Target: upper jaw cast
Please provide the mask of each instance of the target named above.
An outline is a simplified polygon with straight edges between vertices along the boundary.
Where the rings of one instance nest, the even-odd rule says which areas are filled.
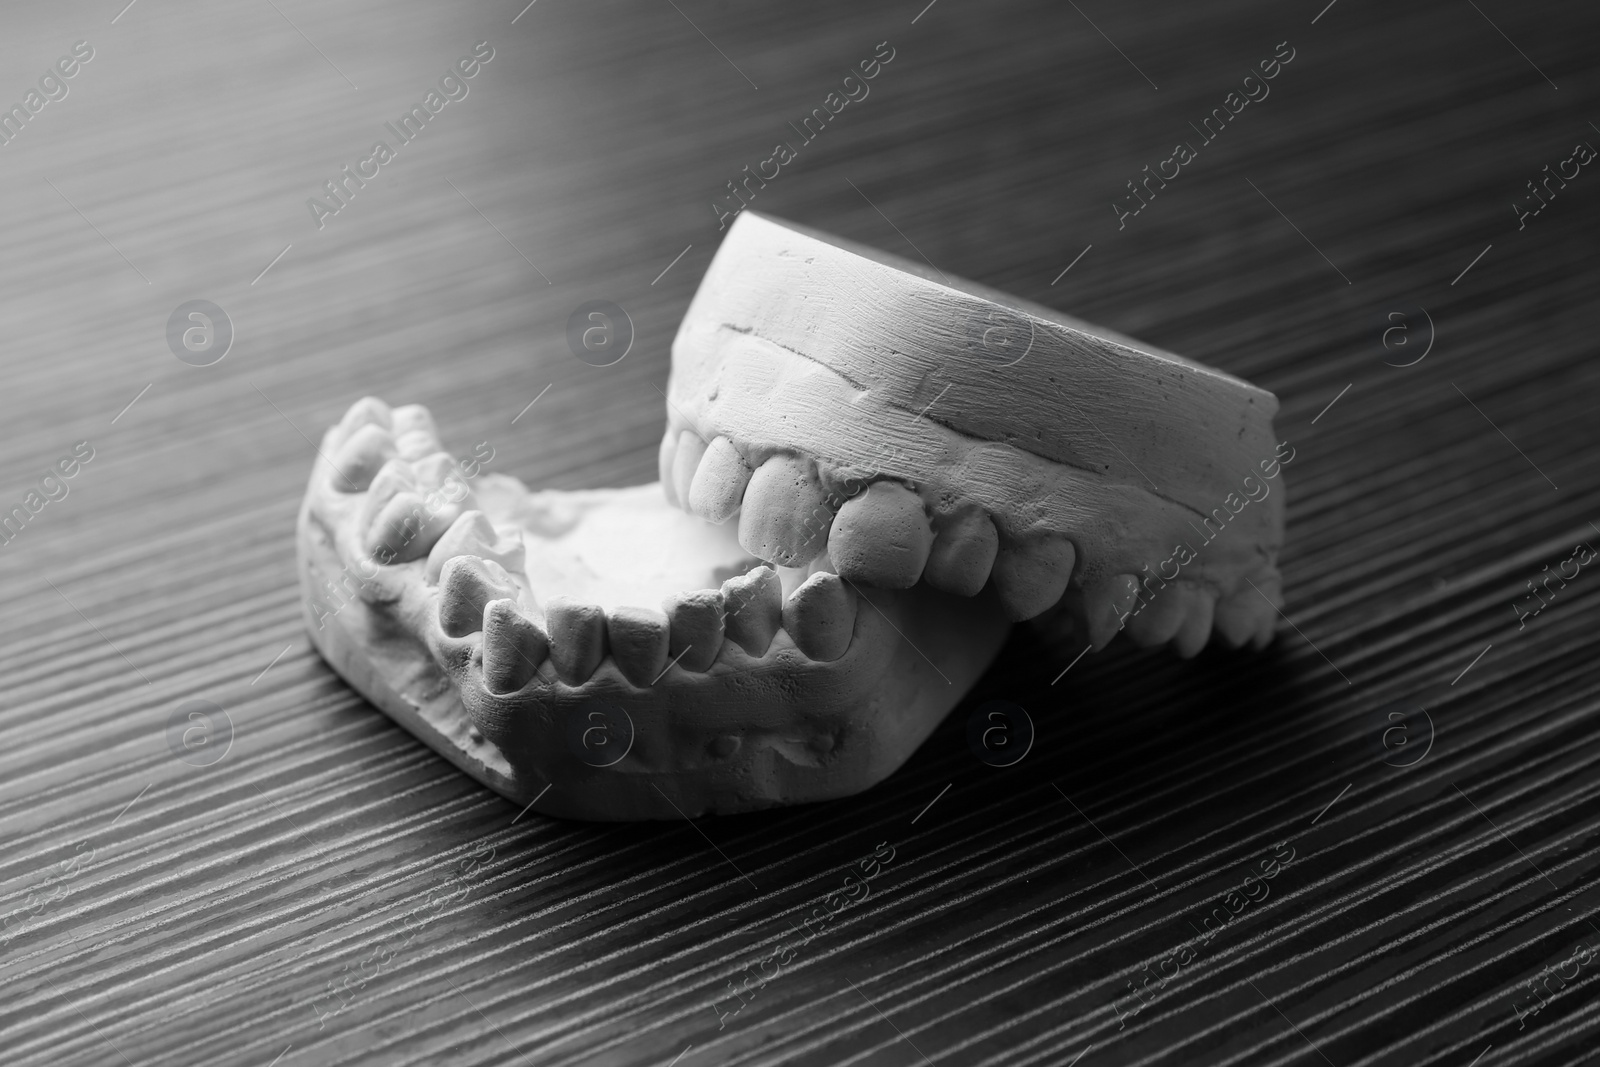
[[[990,586],[1012,619],[1059,616],[1097,649],[1123,628],[1140,645],[1170,644],[1183,656],[1196,654],[1215,632],[1229,646],[1270,641],[1281,595],[1276,560],[1283,536],[1283,467],[1294,451],[1273,437],[1274,396],[1239,379],[1109,331],[971,283],[945,281],[899,258],[748,211],[730,228],[676,336],[660,468],[669,499],[710,522],[735,522],[746,550],[779,563],[825,555],[841,576],[857,584],[901,590],[921,583],[964,597]]]

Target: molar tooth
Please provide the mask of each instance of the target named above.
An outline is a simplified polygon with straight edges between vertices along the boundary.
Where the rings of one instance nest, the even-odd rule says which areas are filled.
[[[765,655],[775,634],[780,627],[783,604],[780,578],[773,568],[764,565],[722,583],[722,592],[726,614],[723,620],[726,636],[742,647],[749,655],[759,658]]]
[[[1066,589],[1075,561],[1075,548],[1070,540],[1057,534],[1045,534],[1001,547],[997,553],[992,576],[1003,605],[1012,618],[1022,620],[1038,615],[1057,603]]]
[[[711,522],[720,524],[728,520],[739,509],[753,472],[727,438],[719,435],[708,446],[693,476],[687,498],[687,505],[690,511]]]
[[[856,614],[856,595],[837,574],[817,571],[782,604],[783,626],[799,649],[812,660],[826,662],[838,659],[847,651],[852,637]]]
[[[390,407],[382,400],[371,396],[366,396],[353,403],[340,420],[335,437],[336,445],[342,446],[360,428],[366,425],[374,425],[387,431],[392,425],[392,416]]]
[[[698,468],[708,448],[704,440],[692,430],[685,430],[681,432],[672,467],[672,479],[675,495],[681,506],[687,506],[691,485]]]
[[[1187,589],[1188,611],[1173,640],[1173,648],[1179,656],[1186,659],[1193,657],[1205,647],[1211,634],[1216,598],[1210,590],[1191,585]]]
[[[1127,629],[1131,640],[1140,647],[1149,648],[1164,644],[1176,634],[1188,613],[1190,605],[1182,583],[1171,582],[1157,591],[1136,614],[1128,620]]]
[[[508,694],[522,689],[537,673],[549,652],[548,637],[539,625],[520,611],[514,598],[491,600],[484,609],[481,621],[484,633],[483,654],[483,671],[486,686],[492,694]],[[480,728],[491,741],[500,742],[491,726],[499,724],[480,724]]]
[[[638,688],[647,688],[658,678],[668,662],[669,637],[667,616],[663,612],[648,608],[625,606],[613,609],[607,616],[607,638],[612,657],[627,680]]]
[[[473,556],[458,556],[447,562],[443,570],[437,607],[440,627],[447,636],[461,638],[482,628],[485,608],[491,601],[516,598],[518,592],[506,572],[496,563]]]
[[[569,685],[581,685],[591,677],[606,653],[606,615],[598,605],[582,602],[566,596],[556,595],[545,603],[545,626],[549,639],[550,661],[561,681]]]
[[[675,594],[664,601],[663,608],[668,618],[669,634],[669,657],[685,670],[698,673],[706,672],[715,661],[723,642],[725,605],[723,594],[713,589]]]
[[[673,485],[673,469],[677,448],[678,434],[669,427],[663,436],[658,452],[658,476],[664,493],[670,505],[682,507]]]
[[[801,566],[815,558],[824,548],[833,515],[815,475],[806,461],[795,456],[780,453],[766,460],[751,476],[741,507],[738,537],[740,545],[757,557],[786,567]]]
[[[355,428],[351,435],[334,453],[333,462],[337,472],[331,479],[332,484],[338,491],[349,492],[366,490],[383,465],[397,454],[396,445],[389,431],[375,424],[366,423]]]
[[[397,452],[401,457],[410,460],[417,460],[437,452],[441,449],[441,443],[437,437],[420,430],[413,430],[396,437],[395,444]]]
[[[924,571],[924,579],[936,589],[962,596],[975,596],[985,585],[994,566],[998,548],[998,536],[992,520],[982,509],[973,507],[964,509],[943,521],[934,538]]]
[[[419,485],[428,489],[449,489],[451,498],[456,502],[464,500],[471,491],[469,483],[460,470],[460,466],[452,455],[443,451],[435,451],[413,462],[413,466]]]
[[[920,496],[904,486],[883,480],[869,485],[866,491],[846,501],[833,518],[827,547],[829,556],[838,573],[852,580],[886,588],[902,589],[914,586],[922,574],[934,540]]]
[[[363,544],[364,549],[377,560],[387,565],[412,561],[426,556],[447,527],[437,516],[430,516],[422,496],[410,491],[401,491],[391,498],[368,529]]]
[[[438,435],[437,429],[431,414],[426,407],[420,404],[408,404],[393,408],[391,415],[391,426],[393,434],[397,439],[409,432],[422,431],[437,439]]]
[[[461,512],[431,550],[425,570],[426,580],[437,585],[444,565],[451,558],[464,555],[474,555],[498,562],[509,574],[525,573],[525,548],[521,537],[512,532],[503,535],[497,531],[484,513],[476,509]]]

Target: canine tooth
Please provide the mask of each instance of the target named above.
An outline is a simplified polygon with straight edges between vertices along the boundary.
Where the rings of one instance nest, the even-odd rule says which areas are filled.
[[[685,506],[689,498],[690,487],[702,459],[706,453],[707,446],[704,440],[692,430],[684,430],[680,434],[672,469],[672,480],[676,497],[680,502],[680,506]]]
[[[719,435],[709,444],[693,476],[686,503],[690,511],[711,522],[721,524],[730,518],[739,508],[753,472],[727,438]]]
[[[390,407],[383,400],[367,395],[355,402],[345,413],[338,424],[335,439],[337,445],[343,445],[361,426],[372,425],[387,430],[392,427],[392,415]]]
[[[648,608],[625,606],[613,609],[607,616],[607,639],[612,657],[625,677],[635,686],[645,688],[657,679],[667,664],[669,641],[667,616],[663,612]]]
[[[725,605],[723,593],[711,589],[672,595],[662,605],[668,619],[669,637],[668,656],[685,670],[698,673],[706,672],[716,660],[723,641]]]
[[[517,591],[506,572],[496,563],[473,556],[458,556],[447,562],[442,571],[438,610],[440,627],[447,636],[459,638],[481,629],[484,621],[484,609],[491,601],[516,598]]]
[[[1085,592],[1083,600],[1085,621],[1087,626],[1087,638],[1096,652],[1106,647],[1123,625],[1123,618],[1136,602],[1138,586],[1134,575],[1122,574],[1104,580]]]
[[[1173,639],[1173,648],[1181,658],[1191,658],[1200,652],[1208,642],[1212,628],[1216,598],[1210,590],[1196,587],[1190,589],[1188,598],[1189,604],[1187,613]]]
[[[607,622],[605,613],[599,606],[558,595],[545,602],[545,627],[549,638],[550,661],[561,681],[569,685],[580,685],[591,677],[605,655]]]
[[[524,573],[525,567],[525,548],[521,537],[512,532],[502,536],[483,513],[477,510],[469,510],[461,513],[439,539],[430,552],[424,575],[430,583],[437,584],[444,564],[454,556],[473,555],[496,561],[510,574]]]
[[[1185,583],[1173,582],[1156,591],[1148,602],[1127,623],[1128,636],[1140,647],[1154,647],[1164,644],[1177,633],[1190,609],[1190,601]]]
[[[782,606],[783,626],[797,647],[811,659],[821,662],[836,660],[847,652],[853,632],[856,613],[856,594],[837,574],[818,571],[799,587]]]
[[[994,565],[998,548],[998,536],[992,520],[979,508],[967,508],[945,520],[935,535],[923,573],[924,579],[936,589],[962,596],[976,596],[987,582]]]
[[[780,577],[771,566],[760,566],[743,575],[726,580],[721,587],[725,611],[724,624],[726,636],[739,645],[750,655],[758,658],[764,656],[781,624],[783,601]]]
[[[914,586],[922,574],[934,539],[921,498],[903,485],[883,480],[869,485],[866,491],[846,501],[834,517],[827,545],[828,555],[838,573],[852,580],[886,588],[902,589]]]
[[[483,654],[483,668],[485,683],[491,693],[504,694],[519,691],[533,678],[548,655],[549,643],[547,636],[539,625],[520,611],[514,599],[507,598],[490,601],[483,610],[482,625],[484,633]],[[484,733],[498,743],[494,730],[485,725]]]
[[[367,423],[357,427],[352,434],[334,453],[333,463],[337,471],[331,482],[337,490],[348,492],[366,490],[385,463],[397,455],[396,445],[389,431],[375,424]]]
[[[359,514],[359,528],[363,531],[369,530],[377,517],[394,496],[402,492],[410,492],[421,496],[421,487],[410,463],[397,457],[393,457],[386,461],[370,481]]]
[[[1014,619],[1022,620],[1034,617],[1056,604],[1067,587],[1075,561],[1075,549],[1071,541],[1059,535],[1049,534],[999,548],[991,575],[1003,605]]]
[[[780,454],[767,459],[752,475],[743,498],[737,539],[745,550],[762,559],[787,567],[801,566],[815,558],[824,548],[833,516],[820,485],[807,462],[795,456]]]
[[[673,469],[677,449],[678,435],[669,426],[662,439],[658,452],[658,477],[668,502],[674,506],[682,506],[676,494],[673,484]]]

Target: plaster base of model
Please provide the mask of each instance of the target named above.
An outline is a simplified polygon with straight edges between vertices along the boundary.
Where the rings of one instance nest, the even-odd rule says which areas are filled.
[[[547,814],[589,819],[674,818],[841,797],[867,788],[898,768],[976,680],[1002,644],[1010,626],[992,593],[969,599],[927,588],[859,590],[830,572],[827,559],[779,574],[742,548],[733,532],[673,509],[655,484],[627,489],[533,493],[513,478],[485,473],[471,483],[441,448],[427,412],[415,406],[393,409],[371,399],[359,402],[321,444],[334,466],[314,469],[298,522],[299,567],[308,629],[319,652],[352,686],[461,769],[511,800]]]
[[[853,243],[746,211],[733,223],[674,339],[667,428],[659,454],[662,484],[681,507],[712,522],[737,522],[738,542],[760,558],[798,565],[826,553],[842,575],[858,583],[902,589],[924,584],[963,596],[991,587],[1013,619],[1063,616],[1097,649],[1123,628],[1142,646],[1172,642],[1179,654],[1194,655],[1216,633],[1231,646],[1270,641],[1281,596],[1276,560],[1282,541],[1284,493],[1277,474],[1294,452],[1271,434],[1276,398],[1247,382],[1069,316]]]

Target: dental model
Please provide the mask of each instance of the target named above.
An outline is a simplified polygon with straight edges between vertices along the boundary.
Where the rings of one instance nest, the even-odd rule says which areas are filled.
[[[848,796],[898,768],[989,665],[1015,619],[1034,618],[1100,648],[1124,625],[1136,642],[1195,654],[1215,629],[1230,646],[1271,640],[1283,498],[1266,487],[1287,457],[1272,444],[1273,396],[1226,375],[1001,294],[939,279],[911,264],[747,212],[732,226],[675,339],[661,483],[615,490],[539,491],[446,453],[427,410],[363,398],[324,437],[297,525],[306,624],[318,651],[357,690],[468,774],[515,802],[555,816],[607,820],[687,817]]]

